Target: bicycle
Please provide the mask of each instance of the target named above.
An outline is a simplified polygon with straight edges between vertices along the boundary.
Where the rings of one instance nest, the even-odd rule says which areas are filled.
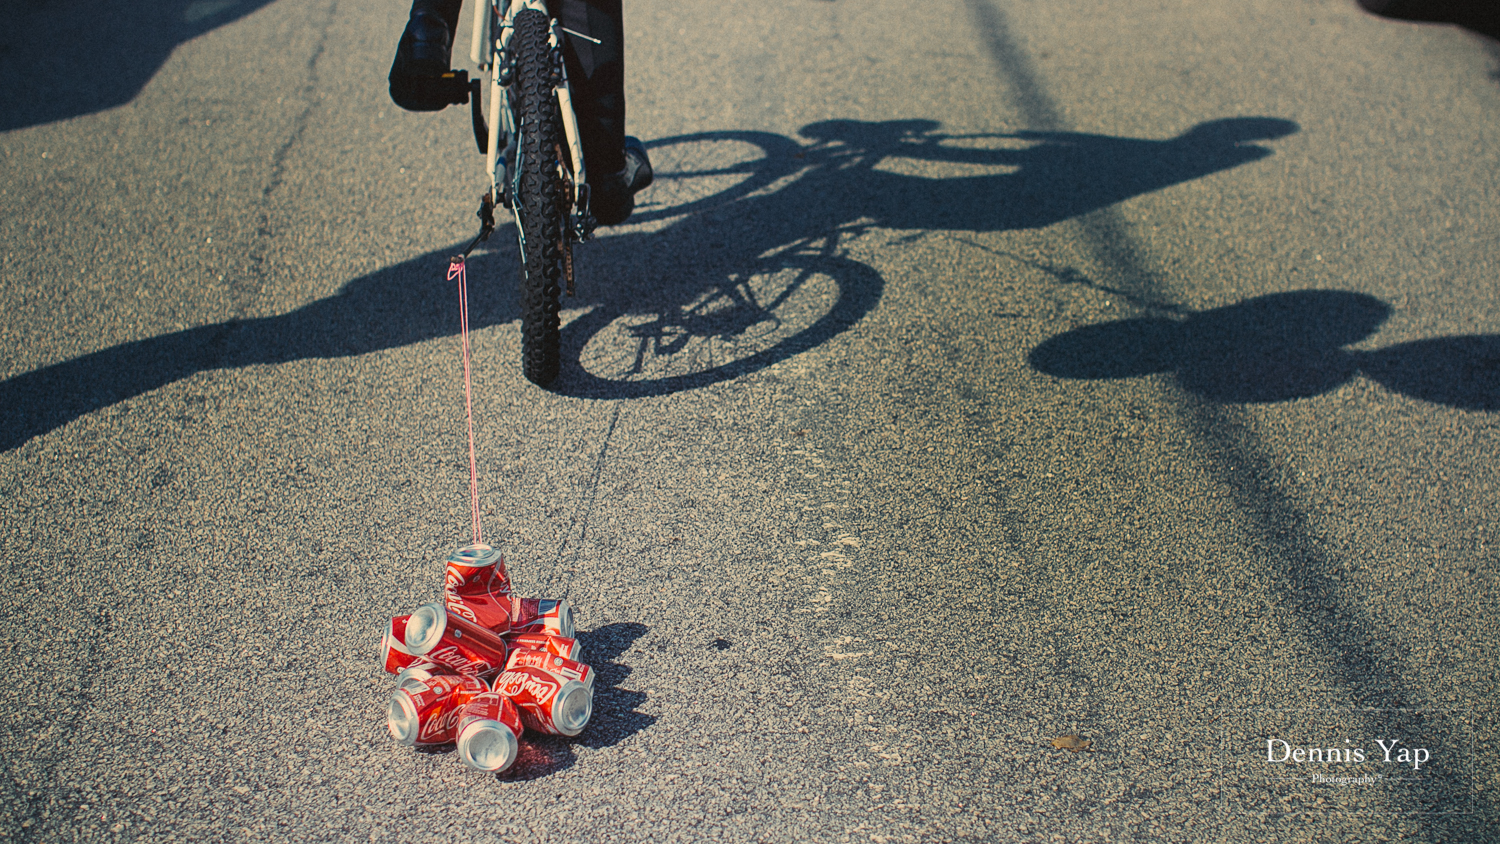
[[[597,223],[589,208],[590,189],[563,51],[564,36],[590,38],[563,27],[542,0],[479,0],[474,10],[471,58],[488,80],[488,98],[481,80],[456,69],[446,75],[451,104],[470,104],[475,141],[485,156],[490,187],[480,199],[480,232],[454,261],[460,261],[494,231],[496,205],[510,210],[515,221],[522,268],[521,289],[522,373],[531,382],[551,389],[561,373],[563,346],[579,360],[570,368],[568,393],[646,395],[710,384],[781,359],[834,335],[873,305],[882,283],[866,267],[834,256],[838,238],[796,238],[704,290],[653,323],[613,324],[607,310],[592,309],[571,324],[565,339],[560,320],[562,291],[575,294],[573,246],[591,239]],[[665,216],[690,215],[754,194],[803,168],[793,165],[797,143],[763,133],[709,133],[658,140],[652,148],[737,145],[752,153],[752,159],[728,166],[687,167],[674,174],[679,181],[736,182],[654,203],[637,214],[634,222],[652,224]],[[647,367],[641,362],[648,351],[660,366]],[[856,278],[860,291],[847,289]]]
[[[520,305],[522,373],[529,381],[548,388],[562,370],[561,294],[575,294],[573,247],[591,239],[598,222],[590,210],[590,185],[564,57],[565,36],[596,40],[563,27],[544,0],[477,0],[473,15],[471,58],[489,85],[459,69],[445,74],[451,104],[470,104],[475,142],[485,156],[489,188],[479,201],[480,232],[454,260],[459,262],[494,231],[496,205],[510,210],[515,221],[522,268]],[[711,383],[741,371],[744,364],[763,365],[801,347],[812,338],[825,338],[848,320],[850,308],[861,312],[870,302],[839,295],[840,280],[862,275],[862,268],[826,255],[803,254],[795,246],[774,260],[766,255],[754,271],[727,278],[684,309],[654,325],[617,326],[638,346],[643,342],[681,362],[696,360],[689,373],[670,368],[647,372],[634,365],[621,368],[605,345],[595,344],[580,361],[573,389],[596,390],[627,379],[631,394]],[[775,156],[748,170],[732,169],[745,180],[728,191],[710,191],[713,202],[729,202],[786,174],[786,139],[774,140],[760,133],[731,133],[737,142]],[[810,298],[821,300],[821,316],[801,316],[788,322],[777,313]],[[592,314],[570,333],[593,328],[602,314]],[[710,197],[700,197],[677,211],[701,210]],[[653,146],[692,143],[691,136],[659,142]],[[660,207],[636,219],[642,223],[666,210]],[[713,180],[713,171],[684,173]],[[724,362],[723,356],[748,358],[737,364]]]
[[[522,372],[527,379],[543,387],[555,380],[559,372],[560,294],[574,292],[573,245],[589,240],[597,223],[589,209],[590,187],[563,54],[564,34],[594,40],[562,27],[543,0],[479,0],[474,7],[471,59],[488,80],[488,109],[484,108],[483,84],[460,69],[444,75],[453,105],[470,104],[475,140],[484,157],[490,185],[479,203],[480,232],[455,261],[460,261],[493,232],[496,205],[511,210],[516,225],[522,265]]]

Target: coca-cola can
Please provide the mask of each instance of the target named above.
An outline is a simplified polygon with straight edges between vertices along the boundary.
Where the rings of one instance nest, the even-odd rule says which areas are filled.
[[[448,610],[443,603],[433,602],[418,608],[408,619],[405,631],[405,646],[413,655],[449,668],[461,674],[484,674],[503,667],[508,653],[507,645],[498,635],[483,627]]]
[[[513,610],[510,622],[512,633],[542,633],[571,638],[575,633],[572,609],[567,599],[550,599],[516,598],[513,602]]]
[[[563,677],[540,668],[520,667],[507,670],[494,679],[491,685],[493,690],[512,699],[520,712],[523,723],[527,728],[553,735],[576,736],[585,728],[592,712],[592,692],[580,681]]]
[[[576,680],[584,684],[592,694],[594,687],[594,672],[589,665],[539,650],[527,648],[517,648],[511,652],[506,664],[507,670],[519,667],[529,667],[540,668],[568,679]]]
[[[410,616],[392,617],[382,637],[380,647],[380,655],[382,667],[386,672],[394,674],[398,673],[419,659],[404,645],[405,632]]]
[[[557,636],[544,633],[519,633],[504,637],[505,641],[513,648],[521,647],[539,650],[569,659],[580,660],[581,645],[576,638]]]
[[[509,631],[514,610],[511,585],[502,555],[488,545],[476,544],[459,549],[447,558],[444,579],[444,597],[450,611],[474,623],[501,634]]]
[[[489,690],[488,686],[475,676],[437,675],[426,680],[402,686],[392,694],[388,707],[388,730],[398,743],[409,746],[445,744],[453,741],[461,708],[471,700]]]
[[[419,662],[415,662],[403,669],[396,677],[396,688],[402,688],[410,684],[425,682],[435,676],[450,675],[455,673],[449,668],[425,660]]]
[[[523,731],[523,722],[515,703],[509,698],[494,692],[489,692],[475,697],[464,706],[460,714],[455,735],[457,750],[464,763],[475,770],[491,773],[506,770],[514,763],[518,750],[518,741]]]

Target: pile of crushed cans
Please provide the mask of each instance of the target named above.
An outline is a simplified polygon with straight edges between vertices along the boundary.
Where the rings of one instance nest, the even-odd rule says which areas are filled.
[[[515,763],[523,730],[571,737],[583,732],[592,714],[594,670],[580,661],[571,608],[566,600],[515,598],[502,555],[486,544],[462,547],[446,560],[443,601],[426,604],[408,615],[392,618],[380,644],[383,669],[397,676],[397,687],[388,704],[387,727],[397,742],[409,746],[456,744],[459,757],[470,767],[481,772],[501,772]]]

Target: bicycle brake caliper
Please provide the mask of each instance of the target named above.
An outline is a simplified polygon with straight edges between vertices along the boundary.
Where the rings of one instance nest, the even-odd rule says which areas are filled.
[[[491,191],[487,191],[481,198],[480,208],[476,213],[481,223],[481,230],[461,254],[461,258],[466,258],[479,243],[486,240],[495,228],[494,213],[494,204]]]
[[[481,238],[485,239],[495,228],[493,191],[486,191],[481,197],[480,207],[476,213],[481,223]]]
[[[499,53],[499,60],[497,74],[497,82],[502,86],[509,86],[514,76],[515,62],[514,54],[507,48],[500,48]]]
[[[578,199],[576,213],[573,218],[575,238],[580,243],[588,241],[591,237],[597,221],[590,211],[590,186],[585,183],[578,186]]]

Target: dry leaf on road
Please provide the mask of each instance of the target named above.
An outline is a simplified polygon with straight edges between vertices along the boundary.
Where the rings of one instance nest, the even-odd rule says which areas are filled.
[[[1053,739],[1051,743],[1054,748],[1070,750],[1074,753],[1091,748],[1092,740],[1081,739],[1078,735],[1068,735]]]

